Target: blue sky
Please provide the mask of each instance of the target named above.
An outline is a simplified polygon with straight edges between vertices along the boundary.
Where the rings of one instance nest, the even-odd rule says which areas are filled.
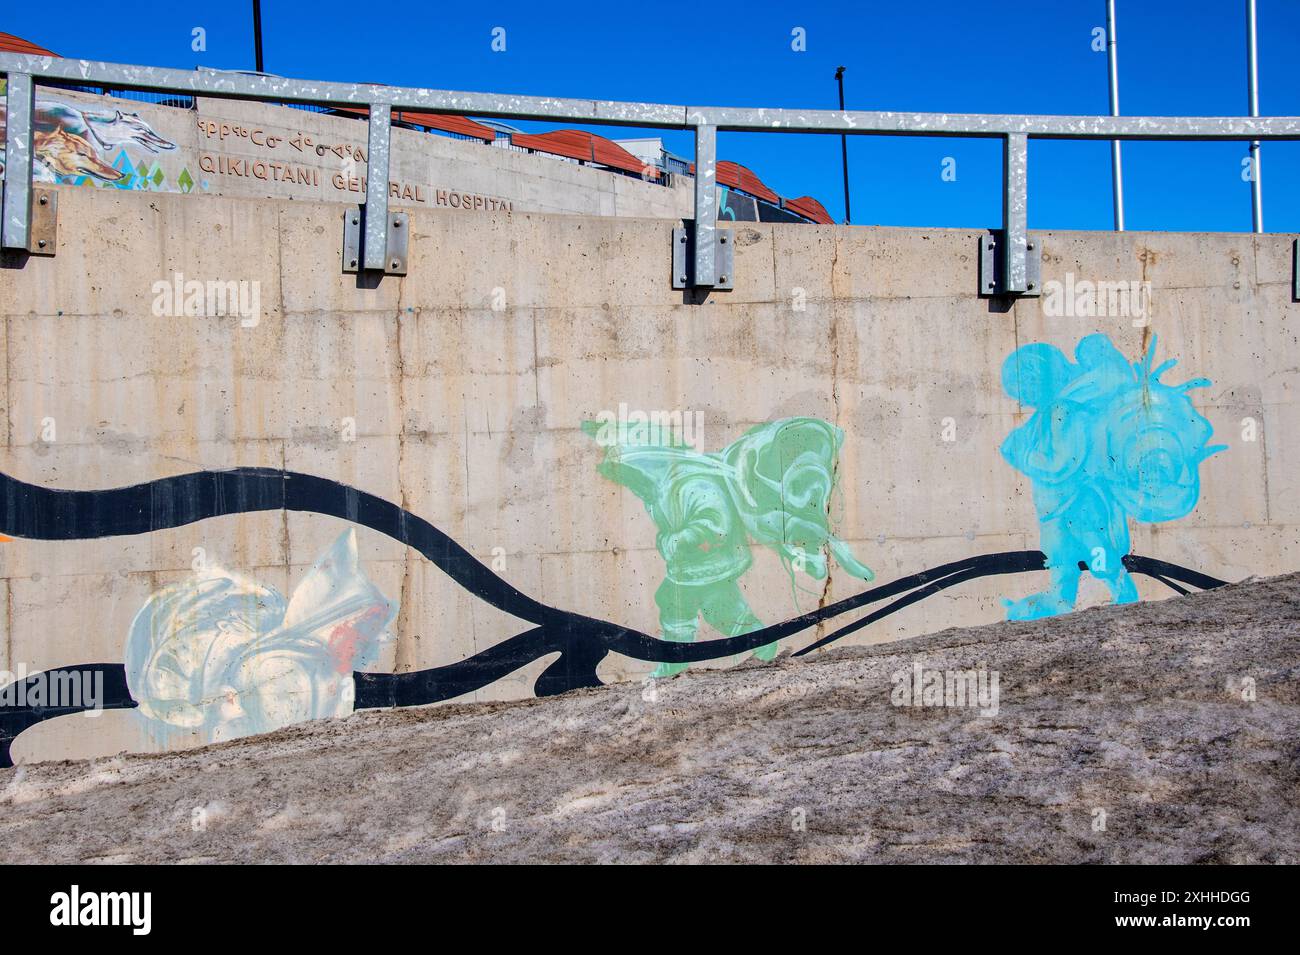
[[[747,3],[707,5],[710,17],[700,21],[694,4],[591,4],[585,0],[434,5],[400,0],[368,5],[340,0],[263,0],[266,70],[288,76],[486,91],[696,104],[835,108],[834,68],[844,64],[849,108],[962,112],[1107,113],[1106,55],[1092,50],[1093,28],[1104,25],[1104,0],[929,1],[922,3]],[[1117,0],[1122,111],[1134,115],[1237,115],[1246,113],[1244,0]],[[1000,146],[996,141],[859,137],[849,140],[853,220],[860,224],[984,227],[1000,222]],[[178,67],[252,68],[251,1],[213,4],[131,3],[128,14],[52,13],[40,4],[7,5],[0,28],[69,56]],[[1247,231],[1250,227],[1249,185],[1240,178],[1245,143],[1129,143],[1124,146],[1127,226],[1131,229]],[[1036,141],[1030,144],[1030,228],[1109,229],[1112,224],[1108,144]],[[781,195],[815,195],[838,220],[843,214],[839,137],[723,133],[718,157],[744,163]],[[1294,0],[1259,0],[1261,113],[1300,115],[1300,4]],[[1300,143],[1265,143],[1262,163],[1267,230],[1300,232]],[[690,155],[689,133],[664,132],[669,149]],[[206,29],[207,52],[191,51],[191,30]],[[505,28],[506,52],[491,51],[492,29]],[[941,179],[944,158],[956,160],[956,182]],[[792,30],[806,31],[806,51],[792,50]],[[604,127],[610,137],[638,135],[635,131]]]

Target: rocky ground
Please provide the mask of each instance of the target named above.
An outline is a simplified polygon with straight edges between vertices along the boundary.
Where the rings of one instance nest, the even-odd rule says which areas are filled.
[[[1162,602],[1091,610],[1047,621],[950,630],[911,641],[682,676],[653,686],[621,685],[546,700],[365,713],[181,754],[28,765],[0,772],[0,861],[241,862],[495,861],[616,862],[1300,862],[1300,574]],[[892,675],[915,665],[941,669],[984,667],[999,674],[999,712],[989,717],[970,707],[913,708],[891,705]]]

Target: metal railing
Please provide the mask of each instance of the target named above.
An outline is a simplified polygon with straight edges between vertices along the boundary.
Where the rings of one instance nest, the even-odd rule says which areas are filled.
[[[1019,294],[1028,291],[1028,139],[1243,141],[1300,140],[1300,117],[1168,117],[957,114],[710,107],[508,95],[304,80],[270,76],[190,71],[7,53],[0,55],[0,73],[8,74],[6,160],[0,242],[5,248],[27,249],[30,240],[32,145],[35,82],[114,87],[251,100],[369,107],[368,154],[370,179],[388,182],[391,115],[393,108],[499,118],[559,120],[589,124],[694,130],[696,154],[694,210],[693,274],[687,284],[702,288],[725,287],[727,276],[719,277],[716,185],[716,143],[719,130],[878,135],[980,137],[1002,139],[1004,148],[1002,250],[996,293]],[[387,261],[388,189],[367,189],[364,207],[363,268],[384,271]]]

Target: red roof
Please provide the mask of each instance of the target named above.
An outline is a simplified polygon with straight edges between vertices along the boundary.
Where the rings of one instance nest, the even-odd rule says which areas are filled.
[[[833,219],[818,200],[810,196],[804,196],[785,200],[785,207],[819,224],[835,224]]]
[[[617,144],[603,137],[584,131],[567,129],[540,134],[530,134],[516,133],[512,135],[512,144],[529,149],[596,163],[626,171],[644,175],[655,180],[659,177],[659,170],[645,163]]]
[[[392,116],[393,120],[436,129],[490,142],[496,138],[495,131],[491,128],[462,116],[408,111],[394,111]],[[368,108],[336,106],[335,111],[364,116],[369,116]]]
[[[496,139],[496,132],[492,128],[474,121],[463,116],[405,111],[398,111],[393,117],[398,121],[441,130],[491,142]]]
[[[718,184],[740,189],[745,192],[774,204],[779,204],[779,196],[762,182],[750,169],[733,162],[720,160],[716,164],[716,175]]]
[[[0,32],[0,52],[6,52],[31,55],[58,56],[51,51],[11,34]]]

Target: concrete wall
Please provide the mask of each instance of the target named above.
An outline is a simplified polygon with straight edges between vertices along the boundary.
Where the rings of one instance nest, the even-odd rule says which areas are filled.
[[[670,220],[530,215],[469,217],[445,210],[412,209],[409,275],[366,288],[341,271],[336,204],[154,195],[60,187],[58,256],[7,262],[0,287],[5,415],[4,474],[51,488],[104,489],[202,469],[266,466],[325,476],[386,498],[435,524],[522,591],[550,605],[657,633],[656,590],[665,572],[651,519],[635,495],[596,472],[602,453],[580,423],[617,408],[698,412],[706,451],[720,450],[755,425],[796,415],[828,420],[845,432],[830,523],[882,582],[975,554],[1038,548],[1039,526],[1029,482],[997,452],[1005,437],[1030,415],[1002,390],[1000,366],[1019,345],[1047,341],[1070,355],[1081,337],[1102,332],[1133,362],[1158,338],[1157,360],[1180,359],[1166,380],[1213,379],[1190,395],[1227,449],[1202,464],[1200,503],[1177,522],[1134,526],[1132,550],[1231,581],[1300,567],[1300,366],[1288,236],[1041,232],[1044,280],[1149,281],[1150,325],[1137,328],[1129,317],[1047,317],[1044,299],[1024,299],[1005,309],[975,296],[976,233],[966,231],[755,225],[736,227],[736,289],[694,305],[669,287]],[[121,661],[132,620],[153,592],[191,576],[196,554],[286,595],[349,525],[331,517],[279,511],[224,517],[148,534],[75,541],[0,542],[0,670]],[[528,626],[474,598],[414,551],[363,527],[355,537],[364,572],[398,609],[378,669],[417,670],[460,660]],[[1003,618],[1003,601],[1043,588],[1045,574],[978,578],[860,630],[854,640],[877,641]],[[41,722],[14,744],[15,760],[79,756],[158,746],[131,711]],[[840,570],[796,595],[772,550],[754,545],[754,565],[739,584],[758,618],[769,624],[862,589]],[[154,282],[188,279],[258,282],[262,314],[252,328],[235,316],[156,316]],[[526,696],[548,658],[472,694],[477,700]],[[610,655],[599,670],[605,680],[642,678],[651,665]],[[1138,578],[1143,598],[1167,597],[1164,586]],[[1087,583],[1080,606],[1107,598]]]
[[[390,180],[403,186],[391,200],[402,206],[438,206],[440,190],[504,199],[521,211],[656,217],[689,216],[693,207],[693,183],[684,179],[669,187],[628,176],[547,156],[496,148],[480,143],[396,128],[392,130]],[[365,178],[367,167],[363,161],[345,169],[347,148],[365,150],[366,122],[308,113],[284,107],[240,101],[197,99],[199,126],[195,144],[198,155],[223,155],[256,161],[276,152],[257,145],[249,138],[229,136],[221,140],[220,123],[233,124],[290,142],[307,130],[320,143],[345,144],[344,156],[330,149],[324,156],[303,156],[291,145],[278,145],[280,157],[299,162],[305,158],[326,173],[315,190],[296,190],[300,195],[325,199],[349,199],[335,184],[333,176],[346,172],[349,179]],[[217,174],[210,177],[214,189],[225,195],[276,195],[262,183],[239,176]],[[349,196],[353,202],[364,198],[364,186],[359,181],[350,185],[360,193]],[[210,136],[205,121],[219,124],[217,133]],[[419,199],[414,198],[416,185],[421,186]]]

